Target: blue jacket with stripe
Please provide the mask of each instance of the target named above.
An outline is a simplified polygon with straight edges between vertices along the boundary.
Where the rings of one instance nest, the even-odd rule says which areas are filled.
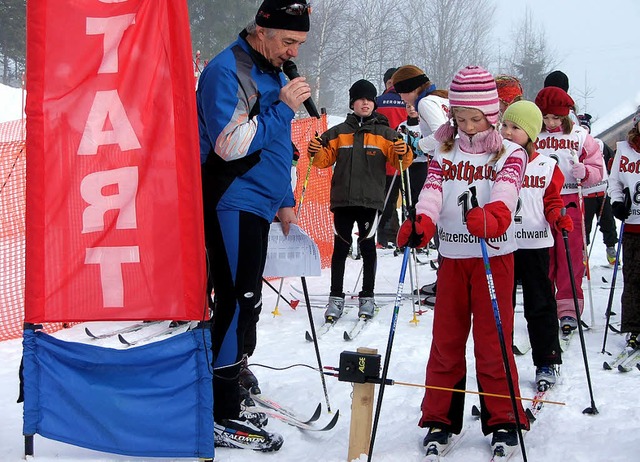
[[[291,137],[291,122],[295,114],[293,110],[279,99],[279,92],[287,81],[280,69],[273,66],[261,55],[251,48],[246,40],[247,32],[243,31],[237,40],[208,63],[200,76],[196,93],[200,139],[200,153],[202,172],[204,211],[221,210],[239,210],[253,213],[271,222],[280,207],[293,207],[295,203],[291,186],[291,168],[293,156]]]

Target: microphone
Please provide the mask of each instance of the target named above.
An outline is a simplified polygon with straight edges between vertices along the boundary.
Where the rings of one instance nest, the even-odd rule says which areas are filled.
[[[287,77],[291,80],[300,76],[298,72],[296,64],[293,61],[289,60],[283,63],[282,67],[283,71]],[[310,116],[320,119],[321,117],[311,97],[310,97],[304,101],[303,104]]]

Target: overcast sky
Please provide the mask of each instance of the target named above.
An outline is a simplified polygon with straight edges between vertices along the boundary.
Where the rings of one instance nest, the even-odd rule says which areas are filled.
[[[619,106],[630,101],[638,105],[640,94],[640,0],[494,0],[497,6],[495,18],[499,21],[496,31],[501,43],[511,40],[513,28],[523,21],[527,7],[531,12],[535,26],[544,30],[548,46],[558,62],[557,67],[568,75],[570,84],[569,92],[579,107],[579,112],[584,112],[585,101],[581,96],[587,88],[591,90],[591,98],[586,101],[586,110],[596,118],[604,117]]]

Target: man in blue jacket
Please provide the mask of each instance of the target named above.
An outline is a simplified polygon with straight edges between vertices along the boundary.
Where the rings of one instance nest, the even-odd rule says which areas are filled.
[[[303,77],[287,82],[280,68],[284,62],[297,56],[300,45],[305,42],[309,28],[309,8],[305,0],[264,0],[252,22],[240,34],[237,40],[209,62],[200,77],[196,94],[199,123],[206,247],[209,261],[209,290],[214,289],[215,301],[209,300],[213,318],[212,337],[213,348],[215,441],[217,446],[239,447],[265,451],[278,450],[282,444],[282,436],[264,431],[266,416],[241,410],[238,378],[244,353],[250,355],[255,347],[255,327],[261,308],[261,280],[266,258],[267,240],[271,221],[277,216],[286,235],[291,223],[296,223],[291,178],[293,151],[291,139],[291,123],[297,109],[310,95],[310,88]],[[238,436],[238,431],[251,434],[251,438]]]

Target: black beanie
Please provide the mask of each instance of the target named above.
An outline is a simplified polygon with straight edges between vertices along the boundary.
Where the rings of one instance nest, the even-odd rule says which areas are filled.
[[[349,107],[353,109],[353,103],[357,100],[363,98],[374,102],[376,101],[377,91],[376,87],[370,82],[364,79],[356,81],[349,90]]]
[[[544,87],[554,86],[560,88],[566,92],[568,92],[569,87],[569,83],[567,75],[560,71],[553,71],[545,78],[544,83]]]
[[[308,32],[310,28],[310,19],[309,21],[310,8],[307,4],[306,0],[264,0],[255,16],[256,24],[262,27],[274,29]],[[289,9],[293,5],[300,5],[303,7],[297,7]]]
[[[385,83],[391,79],[393,75],[397,70],[397,68],[393,67],[388,69],[387,70],[384,74],[383,81],[383,83]]]

